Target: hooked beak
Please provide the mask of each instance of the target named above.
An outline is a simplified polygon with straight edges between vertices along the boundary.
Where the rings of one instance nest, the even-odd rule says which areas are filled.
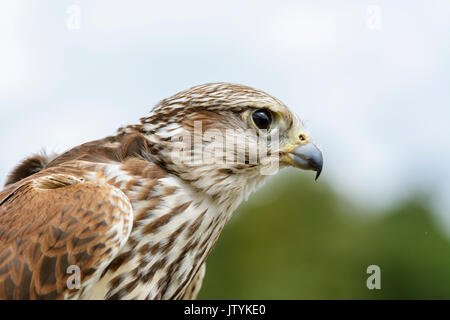
[[[292,165],[299,168],[306,170],[312,170],[317,172],[315,180],[317,180],[321,173],[323,165],[323,158],[321,150],[313,143],[311,142],[305,145],[300,146],[289,152],[292,157]]]

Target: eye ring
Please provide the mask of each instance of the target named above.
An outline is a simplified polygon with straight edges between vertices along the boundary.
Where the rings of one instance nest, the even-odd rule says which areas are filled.
[[[254,124],[258,129],[263,130],[267,130],[271,127],[272,121],[272,115],[270,111],[266,109],[258,109],[252,113],[252,119]]]

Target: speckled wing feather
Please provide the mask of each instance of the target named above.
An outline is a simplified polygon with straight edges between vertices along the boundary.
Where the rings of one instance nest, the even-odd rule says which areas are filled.
[[[203,280],[205,274],[206,266],[204,262],[186,290],[184,294],[181,298],[183,300],[195,300],[201,288]]]
[[[132,208],[128,199],[121,190],[111,185],[87,182],[83,178],[66,174],[57,174],[53,173],[23,180],[0,193],[0,299],[52,299],[75,298],[94,282],[128,239],[132,223]],[[67,285],[67,281],[71,275],[66,269],[72,265],[79,267],[81,278],[81,290],[70,290]]]

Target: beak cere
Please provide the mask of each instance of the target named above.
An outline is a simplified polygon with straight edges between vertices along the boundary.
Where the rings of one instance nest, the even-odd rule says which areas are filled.
[[[314,143],[310,143],[299,147],[291,151],[290,153],[292,156],[293,162],[296,167],[306,170],[312,170],[317,172],[316,177],[316,181],[318,179],[321,173],[323,165],[323,158],[322,153],[318,147]]]

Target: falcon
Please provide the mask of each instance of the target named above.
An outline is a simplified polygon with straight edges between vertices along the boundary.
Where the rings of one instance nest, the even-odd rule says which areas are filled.
[[[29,157],[12,170],[0,195],[0,299],[196,299],[205,273],[205,261],[215,244],[222,230],[240,203],[261,186],[268,176],[287,166],[316,171],[316,179],[322,170],[322,153],[304,127],[299,118],[280,101],[266,93],[243,85],[224,83],[210,83],[191,88],[161,101],[145,116],[135,123],[119,128],[117,132],[105,138],[85,143],[59,155],[40,154]]]

